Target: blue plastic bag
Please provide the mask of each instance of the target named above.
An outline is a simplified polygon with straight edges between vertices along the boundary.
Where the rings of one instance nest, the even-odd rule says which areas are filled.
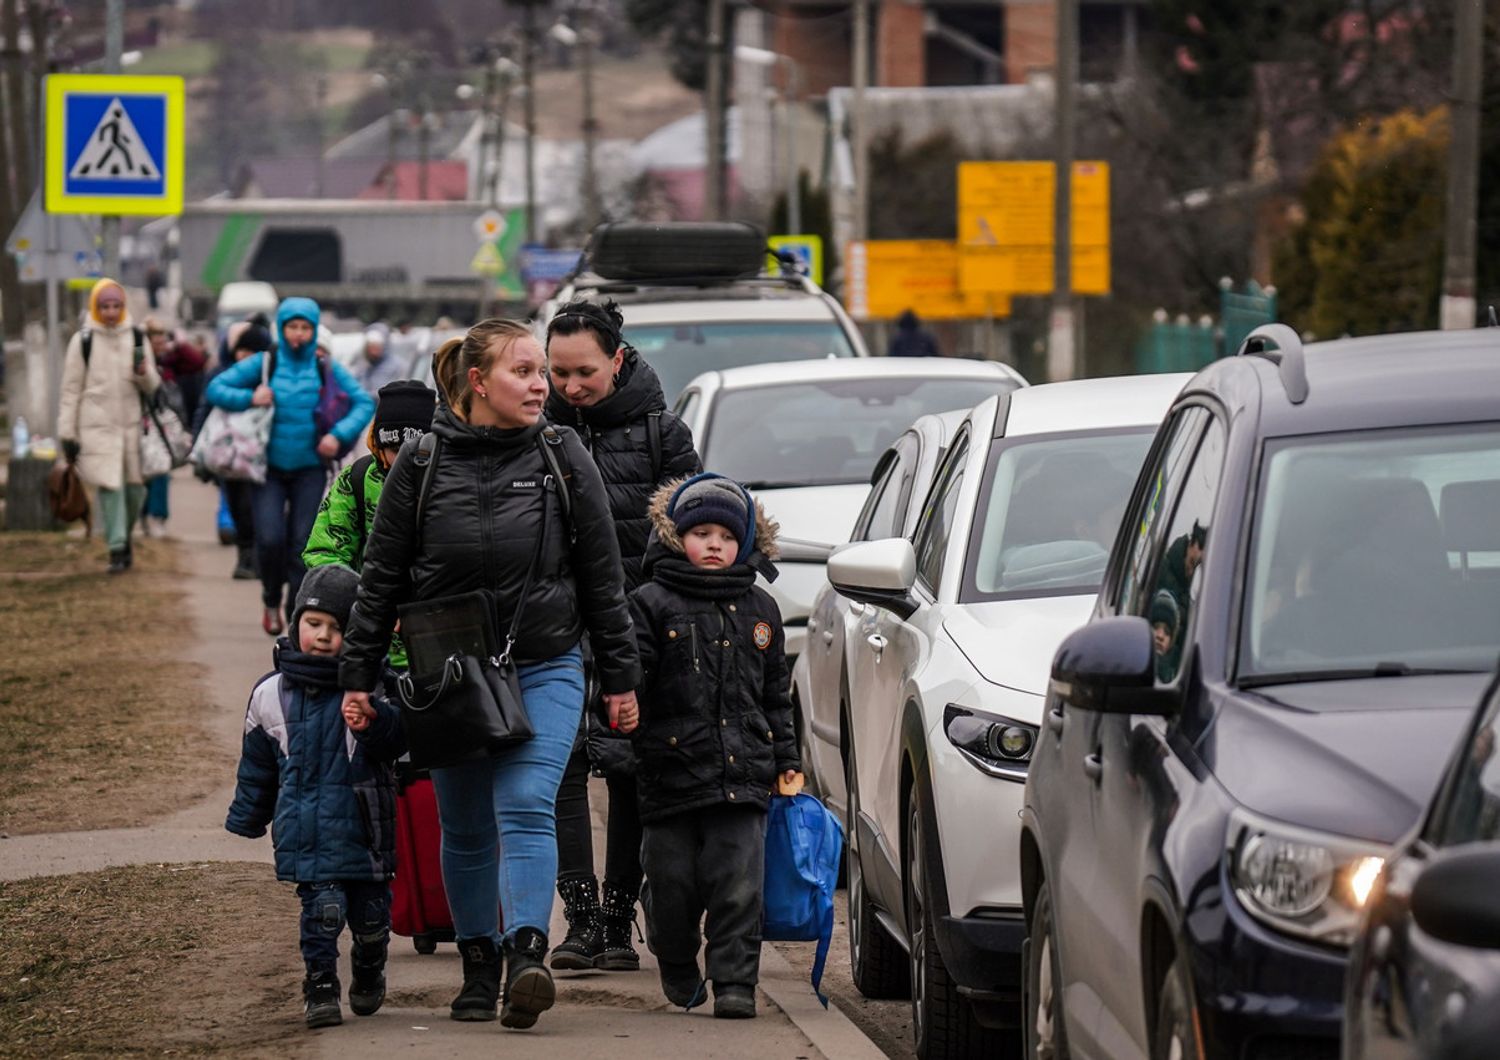
[[[771,798],[765,848],[764,911],[763,939],[785,941],[816,941],[818,945],[810,980],[821,1003],[827,1007],[827,998],[819,991],[834,922],[834,894],[843,848],[843,829],[836,817],[811,795]]]

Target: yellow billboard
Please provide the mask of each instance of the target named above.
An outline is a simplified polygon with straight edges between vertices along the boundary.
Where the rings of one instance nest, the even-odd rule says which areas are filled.
[[[961,162],[958,178],[960,275],[960,288],[967,293],[1049,294],[1053,288],[1055,165],[1050,162]],[[1078,294],[1108,294],[1110,287],[1109,250],[1109,167],[1107,162],[1075,162],[1072,175],[1072,219],[1073,289]]]
[[[1010,316],[1010,296],[979,293],[965,294],[959,289],[959,256],[956,242],[939,240],[880,241],[851,242],[846,255],[845,304],[851,315],[860,320],[893,319],[909,308],[925,319],[971,319]]]

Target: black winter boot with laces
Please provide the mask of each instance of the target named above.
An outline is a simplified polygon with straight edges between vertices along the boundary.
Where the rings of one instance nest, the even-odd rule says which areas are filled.
[[[634,891],[620,886],[612,881],[605,880],[599,914],[601,928],[601,951],[594,961],[594,967],[604,970],[639,971],[640,957],[633,944],[632,932],[635,927],[636,895]],[[554,958],[554,967],[558,967]]]
[[[506,940],[507,976],[505,995],[500,1018],[502,1025],[509,1028],[525,1029],[534,1026],[540,1013],[552,1007],[555,1001],[555,986],[544,961],[548,949],[546,936],[535,928],[523,927],[518,929],[513,937]]]
[[[492,939],[485,937],[457,940],[463,965],[464,983],[462,989],[451,1005],[451,1018],[460,1021],[494,1021],[496,1015],[502,968],[502,958]]]
[[[549,965],[556,970],[593,969],[603,949],[600,925],[600,910],[597,879],[592,875],[571,875],[557,879],[557,889],[563,903],[568,929],[566,937],[553,951]]]
[[[382,1007],[386,992],[385,966],[387,957],[388,933],[381,932],[367,936],[356,936],[351,951],[351,967],[352,973],[348,996],[350,1007],[353,1013],[360,1016],[372,1015]]]
[[[305,1004],[305,1021],[308,1028],[318,1028],[339,1025],[343,1022],[340,1001],[340,984],[335,972],[309,972],[304,980],[303,989]]]

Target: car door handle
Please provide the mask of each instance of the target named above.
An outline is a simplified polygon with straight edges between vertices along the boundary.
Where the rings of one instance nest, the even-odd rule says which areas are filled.
[[[820,635],[825,645],[831,645],[834,639],[834,633],[830,630],[826,630]]]
[[[886,638],[878,634],[871,634],[867,636],[866,641],[873,650],[878,658],[882,653],[887,644]]]
[[[1061,708],[1052,708],[1047,712],[1046,721],[1049,730],[1058,735],[1062,735],[1065,725],[1065,714]]]
[[[1097,784],[1102,779],[1103,765],[1101,756],[1097,752],[1086,756],[1083,760],[1083,771],[1088,778]]]
[[[865,604],[858,602],[851,602],[849,606],[851,615],[859,616],[863,614],[865,610]]]
[[[808,619],[807,625],[809,632],[816,632],[818,628],[818,623],[816,619]]]

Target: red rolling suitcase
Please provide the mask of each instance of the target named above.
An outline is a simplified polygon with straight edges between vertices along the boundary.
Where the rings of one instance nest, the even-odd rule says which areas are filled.
[[[440,853],[441,832],[433,783],[425,773],[402,777],[397,802],[396,843],[396,875],[392,882],[391,921],[393,932],[411,938],[418,953],[429,954],[435,951],[438,941],[453,941],[455,937],[441,872]]]

